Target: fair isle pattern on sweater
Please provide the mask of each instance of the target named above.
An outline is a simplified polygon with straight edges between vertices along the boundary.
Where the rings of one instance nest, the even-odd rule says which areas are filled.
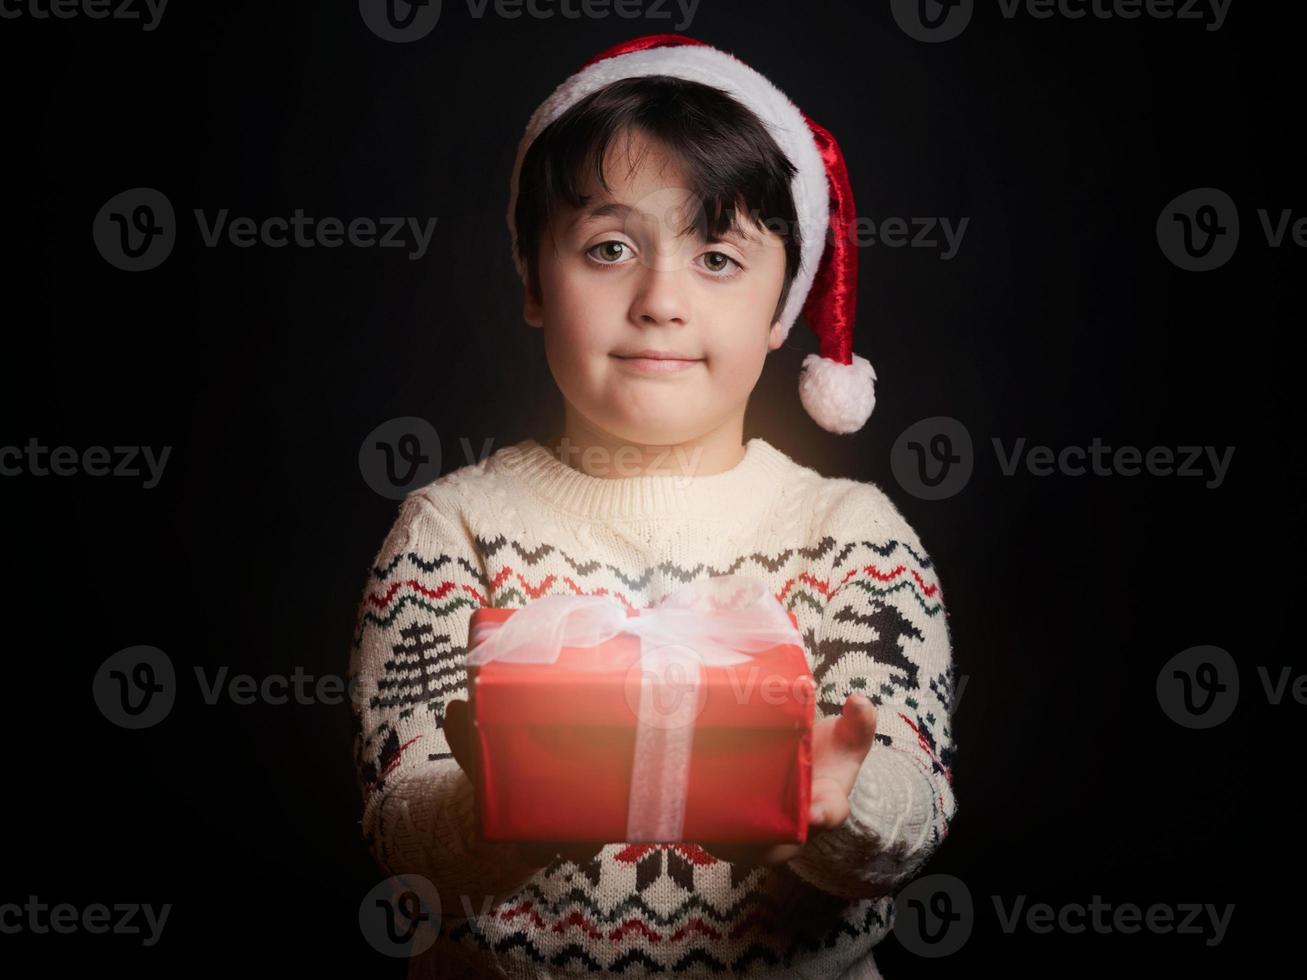
[[[604,972],[632,977],[835,978],[858,965],[875,976],[871,951],[893,925],[893,894],[916,875],[947,834],[957,806],[952,790],[954,669],[941,587],[922,544],[883,492],[872,484],[823,477],[755,438],[736,468],[708,476],[593,477],[570,468],[533,439],[521,442],[410,493],[374,561],[359,607],[349,667],[361,694],[355,698],[355,749],[365,841],[385,874],[420,874],[434,883],[441,897],[442,925],[436,946],[410,963],[410,976],[582,977]],[[479,606],[518,608],[548,594],[603,595],[640,609],[688,582],[724,573],[759,576],[798,621],[818,692],[817,719],[837,714],[849,693],[865,693],[878,706],[877,738],[861,769],[844,826],[815,836],[800,856],[780,867],[749,869],[716,859],[694,844],[610,843],[585,867],[561,859],[540,870],[517,865],[510,845],[478,839],[472,786],[452,758],[441,727],[447,701],[467,697],[464,661],[470,612]]]

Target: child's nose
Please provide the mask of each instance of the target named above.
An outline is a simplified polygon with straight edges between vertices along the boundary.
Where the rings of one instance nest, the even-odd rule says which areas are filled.
[[[638,324],[686,324],[689,318],[689,298],[686,280],[689,271],[676,261],[666,261],[642,267],[636,293],[632,301],[631,318]]]

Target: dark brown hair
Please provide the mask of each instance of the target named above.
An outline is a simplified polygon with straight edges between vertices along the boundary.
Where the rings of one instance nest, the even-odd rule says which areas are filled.
[[[584,176],[591,168],[605,189],[603,166],[610,146],[619,134],[640,131],[682,162],[700,210],[691,220],[706,241],[718,241],[728,230],[745,231],[740,214],[782,236],[786,258],[784,282],[772,322],[780,316],[799,266],[801,251],[800,232],[790,182],[796,170],[756,114],[721,89],[663,74],[617,80],[580,100],[541,131],[525,154],[521,167],[514,216],[517,238],[515,245],[533,295],[539,298],[538,248],[560,201],[573,208],[585,207]]]

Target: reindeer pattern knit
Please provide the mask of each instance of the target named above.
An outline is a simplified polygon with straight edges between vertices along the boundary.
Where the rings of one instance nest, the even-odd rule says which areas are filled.
[[[893,894],[917,874],[945,837],[955,813],[950,722],[955,676],[940,581],[924,547],[885,494],[875,484],[822,476],[755,437],[735,468],[713,475],[594,476],[575,470],[534,439],[526,439],[410,492],[375,559],[359,607],[349,666],[354,684],[354,751],[362,803],[362,836],[385,875],[418,874],[433,882],[441,901],[440,933],[434,945],[409,963],[410,977],[580,978],[598,975],[848,980],[879,977],[871,950],[893,926]],[[850,798],[851,814],[841,827],[815,835],[797,857],[780,866],[749,868],[718,860],[696,845],[612,842],[583,867],[561,858],[543,869],[518,864],[512,844],[478,838],[473,787],[453,758],[441,726],[448,701],[466,697],[465,658],[470,612],[480,606],[519,608],[546,594],[601,595],[641,609],[689,582],[725,573],[759,577],[797,618],[817,690],[816,718],[837,715],[849,694],[865,693],[877,707],[877,733]]]

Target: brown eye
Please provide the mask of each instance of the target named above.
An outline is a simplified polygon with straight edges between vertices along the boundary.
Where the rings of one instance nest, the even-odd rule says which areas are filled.
[[[724,272],[728,270],[735,260],[720,252],[710,252],[705,254],[705,264],[709,271],[716,273]]]
[[[623,243],[616,241],[607,241],[596,246],[591,250],[601,262],[611,263],[619,261],[623,256],[623,250],[628,247]]]

